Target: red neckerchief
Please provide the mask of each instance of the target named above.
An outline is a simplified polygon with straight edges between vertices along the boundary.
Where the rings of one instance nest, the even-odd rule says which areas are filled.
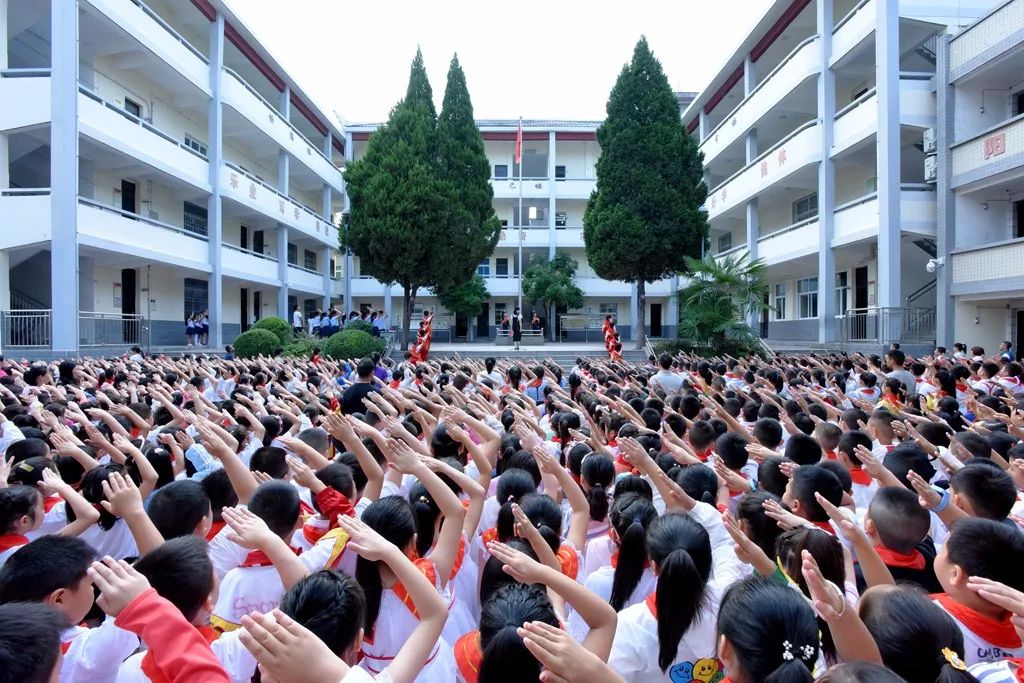
[[[308,504],[301,500],[300,501],[300,511],[302,515],[313,515],[317,514],[315,509]]]
[[[12,548],[25,545],[29,543],[29,539],[25,536],[20,534],[5,534],[0,536],[0,552],[6,551]]]
[[[867,396],[875,396],[878,391],[877,387],[865,387],[859,392]]]
[[[852,482],[866,487],[872,483],[873,479],[869,474],[860,467],[854,467],[849,470]]]
[[[712,446],[703,451],[698,451],[694,448],[694,453],[701,461],[706,463],[709,458],[713,453],[714,451]]]
[[[1017,634],[1011,621],[1012,613],[1005,612],[1004,617],[1000,619],[989,617],[955,601],[946,594],[940,593],[931,596],[943,609],[985,642],[1005,650],[1021,648],[1022,644],[1021,638]]]
[[[401,381],[399,380],[393,380],[389,383],[389,387],[393,389],[397,389],[401,386]]]
[[[887,393],[883,396],[883,400],[887,402],[894,407],[898,409],[902,409],[902,402],[899,397],[891,393]]]
[[[540,386],[543,382],[543,380],[539,379],[533,379],[529,384],[530,387],[536,388]]]
[[[211,527],[205,538],[208,542],[213,540],[213,539],[223,528],[227,524],[223,521],[214,521],[211,523]]]
[[[411,597],[401,582],[396,582],[392,588],[393,592],[412,614],[415,618],[419,619],[419,615]],[[433,561],[427,558],[414,558],[414,563],[419,570],[430,581],[431,585],[436,585],[436,566]]]
[[[965,383],[961,382],[957,382],[955,386],[956,386],[956,390],[962,393],[966,393],[969,389],[969,386]]]
[[[482,540],[485,547],[491,542],[499,540],[497,531],[496,527],[492,527],[485,530],[482,535]]]
[[[312,545],[315,545],[327,532],[331,530],[330,525],[321,528],[308,523],[303,525],[302,532],[304,539]]]
[[[271,566],[273,563],[263,550],[254,550],[248,554],[243,562],[238,566],[243,567],[252,567]],[[297,555],[299,555],[301,551],[296,548],[289,548]]]
[[[729,489],[729,493],[730,497],[733,497],[749,492],[749,488],[746,490],[737,490]],[[740,475],[744,480],[749,481],[748,475],[742,472],[735,472]]]
[[[465,683],[477,683],[483,655],[479,639],[479,631],[470,631],[457,640],[453,649],[458,670]]]
[[[645,604],[646,604],[652,616],[657,619],[656,592],[650,593],[645,600]]]
[[[834,461],[839,460],[835,451],[825,451],[825,455],[827,460]]]
[[[44,498],[43,502],[44,512],[49,513],[55,506],[64,500],[58,495],[48,497]]]
[[[170,683],[173,679],[167,675],[159,668],[154,660],[152,653],[152,649],[149,649],[140,662],[140,667],[144,675],[153,683]],[[220,636],[219,632],[208,626],[197,626],[196,628],[208,644],[212,643]]]
[[[607,443],[608,448],[616,448],[618,447],[617,440],[613,438],[614,439],[610,439]]]
[[[816,527],[830,534],[831,535],[835,536],[835,531],[830,522],[828,521],[819,522],[815,521],[809,522]]]
[[[617,549],[611,556],[610,561],[611,566],[613,569],[618,567],[619,552]],[[649,568],[650,564],[649,559],[645,559],[644,564],[645,569]]]
[[[875,550],[886,565],[892,567],[899,567],[917,570],[923,570],[926,565],[926,560],[924,556],[920,551],[915,549],[910,553],[899,553],[882,545],[876,545]]]
[[[561,573],[571,579],[576,580],[579,569],[579,555],[573,548],[567,545],[562,545],[555,553],[561,567]]]

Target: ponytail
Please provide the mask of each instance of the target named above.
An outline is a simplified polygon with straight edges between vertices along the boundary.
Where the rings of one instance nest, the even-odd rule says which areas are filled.
[[[123,466],[119,464],[111,463],[94,468],[84,474],[80,488],[81,495],[99,511],[100,517],[98,524],[103,531],[110,531],[119,519],[99,503],[106,499],[102,486],[112,473],[117,472],[127,477],[128,475]],[[70,523],[76,520],[76,516],[70,504],[65,502],[67,520]]]
[[[618,612],[623,609],[642,578],[648,559],[645,538],[647,527],[653,519],[657,518],[657,512],[651,502],[635,494],[626,494],[615,501],[610,517],[610,521],[619,539],[618,558],[614,572],[611,594],[609,602],[613,609]]]
[[[772,672],[764,679],[765,683],[813,683],[814,678],[807,666],[803,661],[794,657],[792,660],[784,660],[781,665]]]
[[[658,569],[659,577],[655,600],[658,618],[659,666],[664,673],[675,661],[680,640],[696,618],[705,601],[706,584],[711,572],[711,548],[708,533],[700,524],[684,514],[668,514],[652,521],[646,536],[647,553]]]
[[[14,525],[22,516],[29,516],[35,522],[36,507],[42,499],[42,494],[35,488],[23,485],[18,485],[0,489],[0,534],[11,533]]]
[[[410,504],[403,497],[391,495],[383,497],[369,505],[362,514],[362,521],[404,552],[416,533],[416,525]],[[383,588],[378,561],[372,561],[360,556],[357,560],[355,577],[365,594],[366,605],[364,628],[366,634],[371,635],[379,614]]]
[[[421,482],[417,482],[410,488],[409,501],[414,511],[416,528],[416,549],[419,556],[426,556],[433,546],[434,541],[436,521],[440,515],[440,509]]]
[[[615,468],[611,459],[607,456],[596,454],[591,454],[583,460],[581,468],[581,479],[591,486],[586,494],[588,499],[591,521],[603,521],[607,518],[609,506],[607,487],[611,486],[615,476]]]
[[[525,646],[517,631],[524,623],[538,621],[554,626],[559,626],[554,610],[543,588],[539,586],[514,583],[501,588],[488,599],[481,609],[479,637],[482,653],[482,658],[478,681],[538,681],[542,666]]]
[[[536,485],[531,474],[525,470],[518,468],[509,468],[500,476],[496,490],[496,498],[500,505],[496,523],[496,527],[498,539],[505,542],[514,537],[514,526],[515,522],[511,507],[513,503],[519,503],[526,495],[536,492]]]

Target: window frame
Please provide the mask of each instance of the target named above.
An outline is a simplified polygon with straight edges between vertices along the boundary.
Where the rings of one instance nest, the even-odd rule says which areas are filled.
[[[785,282],[781,283],[776,283],[773,290],[774,307],[773,314],[773,319],[779,321],[786,319],[787,297],[787,287]]]
[[[818,216],[819,211],[818,196],[818,192],[813,192],[809,194],[799,198],[792,203],[792,212],[793,224],[795,224],[812,219]],[[803,209],[799,208],[802,203],[806,203]],[[813,203],[813,209],[810,207]]]
[[[819,285],[817,275],[799,279],[798,278],[796,288],[797,300],[796,311],[798,319],[813,319],[818,318],[818,301]],[[813,289],[810,289],[811,285],[806,283],[813,283]],[[801,292],[802,286],[808,288]]]
[[[732,233],[730,232],[719,235],[717,240],[718,246],[718,253],[720,254],[733,248],[732,237]]]

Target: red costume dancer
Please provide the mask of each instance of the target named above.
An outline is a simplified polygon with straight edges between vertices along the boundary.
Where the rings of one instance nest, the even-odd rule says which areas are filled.
[[[417,363],[423,362],[427,360],[432,337],[432,321],[433,315],[427,310],[425,310],[419,328],[416,341],[413,345],[410,351],[410,361]]]

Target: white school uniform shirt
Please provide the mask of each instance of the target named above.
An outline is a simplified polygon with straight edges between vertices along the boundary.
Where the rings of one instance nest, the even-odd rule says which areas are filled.
[[[1008,376],[998,378],[998,383],[1003,387],[1006,392],[1015,396],[1021,396],[1024,392],[1024,382],[1022,382],[1020,378]]]
[[[119,666],[139,646],[139,639],[135,634],[115,626],[113,617],[107,616],[100,626],[91,629],[80,626],[73,626],[63,632],[61,636],[62,645],[70,643],[64,655],[60,671],[60,683],[108,683],[114,679]]]
[[[977,392],[984,394],[993,394],[995,390],[1000,386],[999,382],[994,379],[983,379],[971,384],[971,388]]]
[[[279,574],[273,565],[260,566],[236,567],[227,572],[220,584],[217,602],[211,614],[211,625],[223,631],[233,631],[240,627],[242,617],[253,612],[266,613],[278,607],[285,590]]]
[[[293,311],[292,318],[292,324],[293,328],[302,326],[302,316],[301,312],[297,311]]]
[[[852,497],[856,508],[867,508],[874,497],[880,486],[877,480],[871,479],[868,484],[860,484],[856,482],[852,482]]]
[[[615,569],[609,564],[599,568],[588,576],[585,582],[585,587],[600,597],[605,603],[611,600]],[[624,604],[620,612],[634,605],[642,603],[646,597],[655,591],[658,579],[650,568],[645,568],[637,585]],[[578,612],[572,610],[569,615],[568,632],[578,642],[582,642],[588,633],[590,629]]]
[[[122,559],[139,556],[136,542],[126,522],[119,518],[108,531],[100,527],[98,523],[91,526],[80,534],[79,538],[87,543],[95,550],[98,557],[108,555],[115,559]],[[64,509],[64,505],[58,505],[54,509],[60,508]]]
[[[1004,649],[994,645],[983,639],[966,625],[950,613],[953,620],[961,631],[964,639],[964,662],[969,666],[985,662],[996,662],[1008,658],[1017,658],[1024,657],[1024,645],[1014,648]],[[941,608],[940,602],[934,601]]]
[[[239,638],[240,630],[222,634],[210,644],[212,651],[219,661],[232,683],[248,683],[252,678],[255,672],[257,664],[256,660],[242,644]],[[127,658],[117,672],[115,683],[149,683],[151,679],[144,674],[141,668],[142,661],[147,653],[145,649]]]
[[[309,327],[311,332],[314,329],[320,328],[322,323],[322,316],[314,315],[309,318]]]

